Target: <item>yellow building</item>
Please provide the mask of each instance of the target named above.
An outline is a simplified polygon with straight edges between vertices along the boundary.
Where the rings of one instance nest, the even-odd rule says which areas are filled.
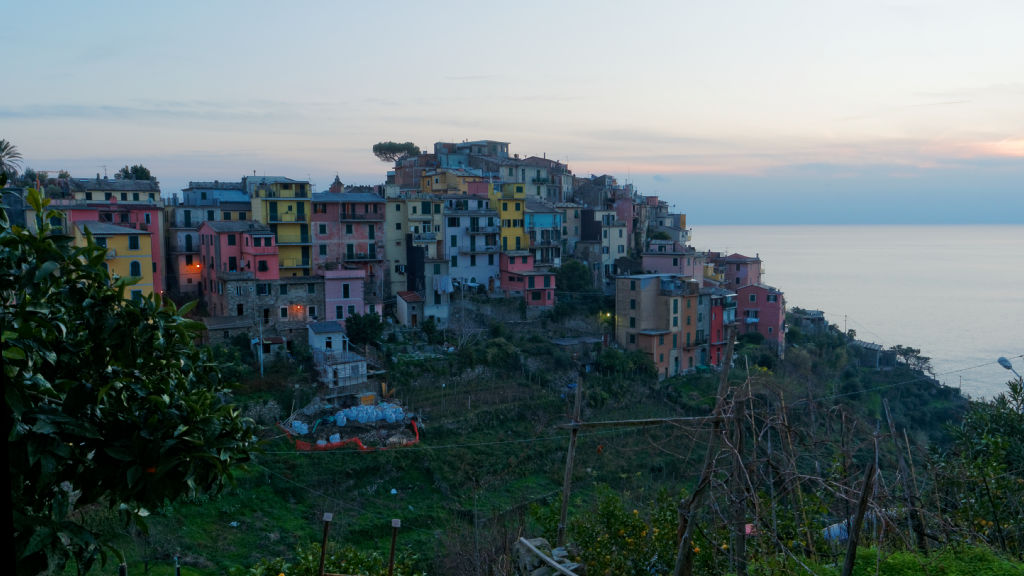
[[[425,171],[421,177],[420,188],[421,193],[442,194],[467,194],[469,190],[469,182],[488,181],[483,176],[468,172],[462,169],[444,168],[433,170]]]
[[[75,244],[84,246],[86,242],[86,230],[91,233],[95,242],[107,249],[105,266],[111,277],[125,277],[137,279],[136,283],[128,288],[126,296],[134,299],[152,295],[154,288],[154,263],[151,248],[151,232],[103,222],[82,221],[75,224],[74,231]]]
[[[311,187],[308,181],[297,181],[280,177],[251,177],[245,179],[251,197],[252,219],[269,226],[276,236],[279,249],[279,268],[281,277],[298,276],[309,276],[311,269],[311,250],[312,244],[310,232],[311,212]]]
[[[495,184],[489,191],[491,207],[498,210],[501,226],[500,239],[502,251],[509,251],[528,250],[530,245],[525,226],[526,194],[524,185],[520,183],[505,183],[503,184]]]

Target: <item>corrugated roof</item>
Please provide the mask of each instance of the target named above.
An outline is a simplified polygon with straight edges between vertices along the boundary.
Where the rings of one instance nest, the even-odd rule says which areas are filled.
[[[315,334],[344,333],[344,327],[338,321],[322,321],[308,324],[308,328]]]
[[[84,233],[86,228],[94,235],[150,235],[149,231],[140,230],[132,228],[104,222],[92,221],[81,221],[75,223],[79,230]]]

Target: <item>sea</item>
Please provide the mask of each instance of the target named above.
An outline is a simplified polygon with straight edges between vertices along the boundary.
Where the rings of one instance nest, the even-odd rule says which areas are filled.
[[[1008,225],[961,226],[895,225],[862,226],[831,225],[827,226],[692,226],[691,245],[699,249],[761,257],[764,283],[784,290],[787,307],[823,310],[829,322],[845,330],[856,330],[856,338],[890,347],[897,344],[921,349],[921,355],[929,357],[935,378],[947,386],[957,387],[974,399],[988,399],[1006,390],[1006,383],[1014,374],[1000,366],[996,358],[1007,357],[1017,372],[1024,375],[1024,226]]]

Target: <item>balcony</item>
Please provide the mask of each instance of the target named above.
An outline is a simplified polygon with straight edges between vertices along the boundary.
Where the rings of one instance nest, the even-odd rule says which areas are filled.
[[[106,251],[105,258],[108,260],[113,259],[117,257],[116,250],[112,248],[107,248]]]
[[[346,254],[345,261],[349,262],[358,261],[376,261],[381,260],[380,256],[376,252],[372,252],[366,253],[355,252]]]
[[[339,217],[339,222],[354,221],[384,221],[384,215],[381,213],[361,213],[359,214],[347,212],[342,212]]]
[[[302,224],[307,223],[306,216],[304,213],[289,212],[282,214],[272,212],[268,216],[268,223],[273,224],[285,224],[298,223]]]
[[[311,243],[309,234],[295,235],[278,234],[278,246],[293,245],[307,245]]]
[[[437,234],[433,232],[428,232],[426,233],[414,233],[412,236],[412,240],[414,244],[432,243],[437,241]]]
[[[530,240],[530,248],[549,248],[560,247],[560,240],[546,237],[535,240],[533,239]]]
[[[476,227],[470,227],[467,232],[472,235],[489,234],[497,234],[500,232],[500,228],[497,226],[480,226]]]
[[[545,177],[540,177],[542,178],[535,178],[531,179],[531,183],[534,184],[547,184],[549,183],[549,179]]]
[[[411,221],[432,221],[432,214],[415,213],[417,214],[409,214],[407,218]]]
[[[462,252],[471,254],[476,253],[482,253],[486,254],[497,253],[499,250],[499,246],[496,244],[488,245],[483,245],[470,246],[468,249],[461,250]]]
[[[304,189],[300,190],[275,190],[267,188],[256,188],[255,192],[256,198],[283,199],[297,199],[308,198],[309,196],[308,192]]]
[[[310,268],[310,259],[306,258],[279,258],[279,264],[280,268]]]

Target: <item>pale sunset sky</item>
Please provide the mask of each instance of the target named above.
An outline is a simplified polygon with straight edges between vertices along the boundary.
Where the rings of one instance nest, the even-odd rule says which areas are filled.
[[[251,1],[91,2],[36,0],[6,3],[0,37],[6,50],[4,90],[0,91],[0,136],[19,147],[25,167],[86,177],[140,162],[152,170],[166,195],[177,192],[191,180],[235,180],[254,173],[310,180],[323,191],[338,173],[346,184],[382,184],[388,167],[369,151],[378,140],[412,141],[429,151],[435,142],[489,139],[511,142],[510,152],[564,160],[576,175],[607,174],[634,183],[641,194],[664,197],[693,224],[908,223],[1024,223],[1024,1],[877,0],[462,2]]]

